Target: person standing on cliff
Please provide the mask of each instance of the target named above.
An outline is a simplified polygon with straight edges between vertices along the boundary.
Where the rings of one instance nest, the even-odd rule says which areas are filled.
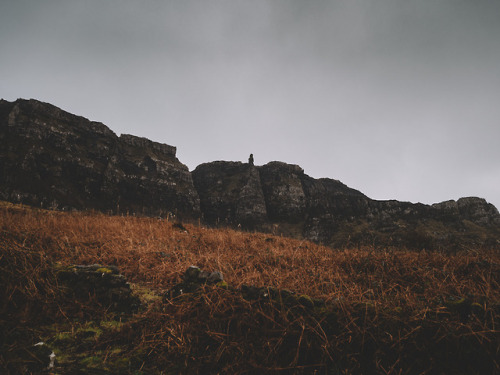
[[[250,154],[248,161],[248,162],[252,167],[254,164],[254,159],[253,154]]]

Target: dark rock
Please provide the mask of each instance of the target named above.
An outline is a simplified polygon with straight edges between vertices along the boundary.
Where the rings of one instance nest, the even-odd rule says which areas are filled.
[[[291,291],[288,289],[281,289],[280,292],[281,297],[285,299],[289,297],[290,297],[296,293],[292,291]]]
[[[253,286],[249,286],[245,284],[242,284],[240,288],[243,297],[249,300],[256,300],[260,298],[260,288]]]
[[[314,306],[314,302],[309,296],[305,295],[300,295],[297,300],[298,300],[299,303],[305,307],[309,308],[313,308]]]
[[[197,282],[199,281],[198,276],[200,275],[201,271],[199,267],[195,266],[190,266],[185,272],[183,276],[183,280],[186,282]]]
[[[296,165],[292,165],[280,162],[271,162],[259,168],[259,172],[262,183],[262,190],[264,194],[268,216],[270,222],[278,222],[295,223],[303,221],[306,213],[306,196],[303,188],[302,181],[304,177],[304,173],[303,169]]]
[[[480,225],[500,225],[500,216],[498,211],[496,207],[491,204],[487,203],[484,199],[475,197],[467,197],[465,198],[460,198],[457,202],[458,210],[461,217],[474,223]]]
[[[367,216],[369,212],[370,199],[358,191],[350,188],[343,184],[339,181],[325,178],[316,180],[308,176],[304,176],[303,181],[304,190],[307,198],[307,209],[306,220],[304,228],[304,236],[314,241],[329,244],[340,226],[342,222],[351,222],[356,218],[362,218]]]
[[[261,230],[310,240],[337,247],[369,245],[374,246],[394,246],[420,249],[447,248],[457,245],[499,246],[497,239],[500,234],[500,216],[495,207],[478,198],[462,198],[457,202],[451,201],[431,206],[418,203],[372,200],[360,192],[348,187],[339,181],[331,179],[314,179],[306,175],[300,167],[280,162],[272,162],[260,167],[252,167],[247,164],[220,161],[201,165],[193,171],[193,179],[199,194],[204,218],[211,224],[223,223],[227,225],[241,223],[243,228]],[[472,232],[466,221],[480,227],[478,231]],[[258,170],[259,178],[253,173]],[[266,206],[262,205],[262,196]]]
[[[117,267],[113,266],[104,266],[97,264],[92,265],[80,265],[64,267],[58,267],[56,271],[57,277],[60,283],[65,289],[66,293],[70,294],[74,298],[78,300],[87,300],[92,296],[101,305],[115,312],[131,313],[137,311],[140,304],[139,298],[133,295],[125,276],[121,275]]]
[[[317,298],[312,298],[306,295],[296,295],[296,293],[287,289],[280,289],[273,287],[263,287],[249,286],[245,284],[241,284],[240,291],[242,295],[246,300],[253,301],[259,300],[282,304],[289,306],[302,306],[308,308],[319,307],[323,307],[327,304],[324,300]]]
[[[165,294],[165,298],[174,298],[187,293],[192,293],[198,291],[202,285],[207,284],[218,284],[223,282],[223,276],[221,272],[217,271],[210,272],[203,270],[196,266],[189,266],[182,276],[182,282],[177,284],[172,288]]]
[[[172,227],[180,230],[181,231],[187,232],[187,230],[182,223],[178,222],[177,222],[173,224]]]
[[[200,165],[192,172],[194,185],[200,197],[200,204],[204,220],[210,225],[227,225],[251,227],[262,223],[267,220],[266,206],[261,186],[259,173],[254,166],[237,162],[227,162],[219,161]]]
[[[0,199],[46,208],[63,209],[95,209],[116,213],[138,213],[152,215],[166,215],[171,212],[188,217],[198,217],[200,213],[198,196],[194,188],[188,168],[177,160],[175,147],[128,135],[117,136],[106,126],[66,112],[49,104],[33,100],[19,100],[12,103],[0,100],[0,141],[3,146],[0,152]]]
[[[419,249],[455,249],[475,247],[500,247],[500,214],[496,208],[481,198],[470,197],[429,205],[391,200],[387,201],[376,201],[336,180],[324,178],[316,179],[307,176],[299,166],[278,162],[271,162],[262,166],[254,166],[252,154],[248,163],[220,161],[200,165],[191,173],[176,157],[176,148],[131,135],[117,136],[103,124],[70,114],[54,106],[34,100],[18,100],[12,103],[1,100],[0,106],[0,154],[0,199],[54,209],[94,209],[116,213],[138,213],[157,216],[197,218],[201,215],[205,224],[271,232],[275,234],[307,239],[335,247],[377,246],[392,246]],[[177,226],[180,230],[186,230],[180,222]]]
[[[54,368],[55,361],[56,355],[44,342],[40,342],[25,350],[24,356],[21,360],[26,364],[27,369],[29,373],[40,373]]]
[[[285,304],[289,306],[302,306],[308,308],[325,306],[326,302],[324,300],[303,295],[296,296],[295,292],[285,289],[280,289],[270,286],[259,287],[251,285],[242,284],[239,290],[243,298],[250,301],[259,301],[272,303]],[[235,292],[239,291],[238,290],[229,286],[223,280],[222,273],[218,271],[210,272],[203,270],[196,266],[190,266],[184,273],[182,277],[182,282],[177,284],[165,294],[165,300],[167,300],[178,297],[187,293],[199,293],[202,289],[202,285],[216,285],[221,288]]]
[[[210,272],[203,270],[199,273],[198,278],[199,282],[204,283],[206,283],[209,278],[211,274]]]
[[[222,273],[218,271],[215,271],[211,273],[210,274],[206,280],[207,283],[211,284],[215,284],[223,281],[223,277]]]

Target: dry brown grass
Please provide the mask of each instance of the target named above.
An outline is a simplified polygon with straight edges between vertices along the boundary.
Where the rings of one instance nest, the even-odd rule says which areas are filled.
[[[221,271],[229,285],[237,289],[243,284],[283,288],[326,301],[328,307],[311,309],[262,301],[247,301],[234,290],[207,287],[204,293],[153,305],[123,331],[121,339],[146,349],[149,361],[141,366],[151,372],[170,366],[172,373],[253,373],[267,372],[288,373],[377,373],[384,374],[445,373],[451,369],[460,373],[500,373],[498,335],[500,296],[500,256],[497,251],[479,252],[472,249],[458,254],[396,250],[349,249],[335,250],[308,242],[262,234],[220,229],[216,230],[185,224],[186,232],[178,228],[171,222],[149,218],[109,216],[97,213],[63,213],[28,209],[3,203],[0,209],[0,262],[6,287],[3,291],[3,316],[12,319],[15,310],[24,322],[45,304],[54,318],[65,314],[67,301],[57,300],[57,292],[51,286],[50,268],[53,263],[117,265],[130,281],[160,293],[172,287],[190,264],[204,269]]]

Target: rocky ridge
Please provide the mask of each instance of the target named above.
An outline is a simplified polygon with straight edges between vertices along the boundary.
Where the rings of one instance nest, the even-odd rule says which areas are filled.
[[[103,124],[70,114],[54,106],[34,100],[21,100],[11,103],[1,100],[0,105],[0,140],[2,147],[0,154],[0,199],[46,208],[63,209],[93,209],[115,213],[139,213],[149,215],[165,215],[169,212],[189,216],[199,214],[199,201],[188,168],[176,158],[176,148],[131,135],[123,135],[119,137]]]
[[[336,180],[310,178],[299,166],[278,162],[255,167],[252,163],[218,161],[199,165],[192,173],[176,157],[176,148],[131,135],[118,136],[103,124],[70,114],[52,105],[33,100],[18,100],[14,102],[0,101],[0,199],[46,208],[63,209],[94,209],[117,214],[132,213],[163,216],[174,215],[184,219],[202,219],[205,224],[227,226],[271,232],[310,240],[334,246],[402,246],[418,248],[442,248],[472,246],[500,246],[500,214],[496,208],[481,198],[471,197],[429,205],[395,201],[376,201]]]
[[[252,228],[298,238],[303,238],[337,247],[372,245],[377,246],[392,246],[418,248],[461,248],[465,246],[500,246],[500,216],[497,209],[482,198],[470,197],[429,205],[407,202],[374,200],[336,180],[311,178],[298,166],[275,161],[262,166],[254,166],[244,163],[218,161],[200,165],[192,173],[195,187],[198,192],[205,222],[210,225],[244,226],[253,211],[238,210],[237,205],[247,200],[255,203],[255,215]],[[245,199],[249,197],[258,197],[253,200]]]

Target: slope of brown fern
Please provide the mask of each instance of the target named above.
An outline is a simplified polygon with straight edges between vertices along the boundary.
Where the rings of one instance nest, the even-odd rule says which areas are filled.
[[[306,242],[256,233],[209,229],[186,224],[182,227],[169,221],[147,218],[112,216],[95,213],[64,213],[31,209],[4,203],[0,208],[0,327],[5,334],[1,342],[0,366],[13,373],[22,367],[20,351],[42,338],[54,347],[60,361],[54,372],[138,373],[241,374],[247,373],[390,374],[493,374],[499,372],[500,256],[496,251],[480,252],[470,249],[457,254],[400,250],[333,249]],[[95,263],[117,266],[145,301],[143,310],[115,324],[116,319],[97,305],[70,300],[61,291],[55,269],[66,265]],[[222,272],[229,287],[205,286],[200,291],[175,298],[163,298],[164,293],[181,280],[182,274],[189,265]],[[273,299],[248,299],[239,291],[242,284],[288,289],[305,299],[318,299],[324,302],[321,307]],[[90,328],[93,335],[90,345],[82,346],[80,342]]]

